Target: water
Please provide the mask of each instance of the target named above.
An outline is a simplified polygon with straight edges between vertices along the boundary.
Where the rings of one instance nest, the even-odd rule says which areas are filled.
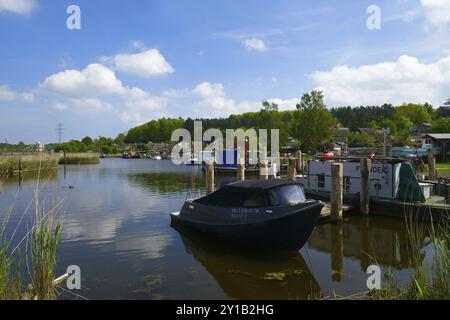
[[[40,181],[41,195],[44,204],[63,203],[59,215],[63,222],[64,238],[59,254],[57,272],[62,275],[69,265],[80,265],[82,276],[82,289],[75,293],[91,299],[302,299],[321,296],[346,295],[366,291],[367,267],[377,261],[384,271],[392,265],[395,280],[401,283],[409,277],[410,252],[407,245],[407,235],[403,221],[383,218],[349,218],[342,227],[329,224],[318,226],[307,245],[298,252],[257,252],[233,248],[187,230],[176,230],[171,227],[169,213],[180,210],[189,190],[204,192],[202,172],[199,167],[175,166],[169,161],[104,159],[98,165],[60,167],[57,172],[45,175]],[[0,183],[0,212],[3,217],[15,201],[7,232],[11,235],[16,225],[20,225],[14,241],[19,241],[31,222],[32,212],[26,211],[36,188],[36,178],[28,175],[21,179],[14,177]],[[429,258],[429,250],[426,246],[422,252],[424,264]],[[60,298],[71,299],[76,297],[66,293]],[[232,178],[218,177],[219,183]]]

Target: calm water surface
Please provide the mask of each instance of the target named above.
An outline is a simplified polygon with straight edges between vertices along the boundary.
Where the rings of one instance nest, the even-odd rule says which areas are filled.
[[[405,281],[409,275],[410,251],[406,244],[407,236],[403,221],[383,218],[350,218],[340,227],[328,224],[317,227],[307,245],[298,252],[252,252],[229,247],[210,238],[206,238],[188,230],[176,230],[171,227],[169,213],[180,210],[189,190],[204,192],[204,178],[199,167],[175,166],[169,161],[106,159],[99,165],[60,167],[57,172],[45,175],[40,182],[42,202],[48,205],[62,201],[63,205],[59,217],[63,220],[64,238],[59,255],[57,274],[63,274],[68,265],[79,265],[82,273],[82,290],[76,292],[90,299],[257,299],[261,298],[302,299],[321,296],[348,295],[366,290],[366,268],[376,260],[383,270],[392,265],[397,282]],[[8,225],[10,235],[17,224],[21,225],[15,237],[19,239],[24,234],[33,214],[27,210],[37,183],[34,176],[26,176],[21,179],[14,177],[0,183],[0,212],[3,217],[14,202],[14,209]],[[424,264],[429,258],[428,248],[422,250]],[[218,177],[221,182],[234,178]],[[63,294],[62,298],[75,298]]]

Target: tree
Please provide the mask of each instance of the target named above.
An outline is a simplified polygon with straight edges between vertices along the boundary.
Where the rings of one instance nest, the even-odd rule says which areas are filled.
[[[301,101],[297,106],[296,121],[296,134],[302,144],[302,148],[306,151],[312,152],[316,151],[319,146],[331,140],[336,124],[336,120],[328,110],[323,100],[323,93],[320,91],[313,91],[310,93],[306,93],[302,96]]]
[[[278,112],[279,110],[278,104],[277,104],[273,102],[269,102],[265,100],[265,101],[262,102],[263,108],[264,111],[273,112]]]
[[[407,118],[415,125],[422,123],[427,123],[431,122],[432,118],[432,107],[430,112],[430,108],[428,104],[416,104],[410,103],[408,104],[404,104],[400,106],[395,109],[395,114],[394,116]]]
[[[450,106],[450,98],[448,98],[444,104],[444,106]]]
[[[449,133],[450,131],[450,117],[443,117],[434,121],[434,122],[430,130],[430,133]]]
[[[91,137],[87,136],[84,138],[83,138],[81,142],[88,146],[93,144],[93,139]]]

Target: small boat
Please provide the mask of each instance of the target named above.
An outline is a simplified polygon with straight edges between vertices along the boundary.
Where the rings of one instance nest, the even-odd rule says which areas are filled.
[[[271,180],[251,180],[235,182],[225,186],[210,195],[194,200],[187,200],[179,213],[171,213],[172,224],[180,224],[217,237],[245,246],[249,246],[291,249],[300,249],[307,242],[319,219],[321,211],[324,205],[321,201],[306,199],[301,184],[294,182],[288,182],[277,179]]]
[[[154,156],[150,159],[155,160],[162,160],[162,157],[158,155]]]

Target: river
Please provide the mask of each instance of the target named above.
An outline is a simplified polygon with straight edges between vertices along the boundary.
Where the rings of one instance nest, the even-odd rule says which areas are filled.
[[[64,234],[58,257],[57,274],[64,274],[68,265],[78,265],[81,270],[81,289],[73,292],[89,299],[300,299],[323,297],[346,296],[366,290],[367,267],[376,262],[384,272],[391,266],[397,283],[406,281],[411,271],[407,232],[404,221],[386,218],[347,218],[342,226],[326,224],[318,226],[306,246],[297,252],[257,252],[233,248],[187,230],[176,230],[171,227],[169,214],[180,209],[190,190],[204,194],[204,177],[199,167],[173,165],[170,161],[102,159],[100,165],[60,166],[56,172],[45,174],[38,180],[42,204],[61,204],[57,218],[63,222]],[[18,224],[14,242],[18,241],[31,223],[33,212],[27,210],[37,186],[36,174],[22,177],[12,177],[0,182],[0,222],[9,208],[13,208],[7,227],[7,234],[11,235]],[[422,251],[423,264],[430,259],[429,247]],[[75,295],[64,293],[59,298],[76,299]],[[234,177],[218,177],[219,184]]]

